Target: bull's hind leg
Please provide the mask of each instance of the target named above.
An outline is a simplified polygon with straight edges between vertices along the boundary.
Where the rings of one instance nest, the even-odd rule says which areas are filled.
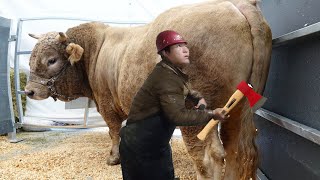
[[[221,131],[221,137],[223,141],[226,153],[227,153],[226,158],[226,168],[225,179],[227,180],[231,180],[235,179],[240,180],[240,176],[239,167],[240,166],[242,165],[237,162],[238,149],[239,139],[239,134],[240,120],[236,118],[231,118],[233,119],[228,119],[228,121],[224,123],[223,123]],[[234,117],[234,116],[235,115],[231,116]]]
[[[225,153],[223,147],[219,138],[217,128],[213,129],[211,133],[207,137],[205,141],[199,140],[196,136],[201,129],[198,127],[181,127],[183,138],[187,149],[195,164],[196,171],[198,180],[219,180],[223,179],[224,174],[225,162],[224,164]]]
[[[120,157],[119,148],[120,138],[119,134],[121,126],[122,119],[123,119],[115,109],[112,103],[102,102],[104,103],[100,103],[99,109],[99,113],[101,114],[105,121],[109,129],[109,134],[112,141],[112,145],[109,157],[107,159],[107,164],[110,165],[116,165],[120,163]],[[103,100],[106,101],[106,99]]]
[[[256,134],[255,127],[253,121],[253,116],[249,109],[248,102],[242,110],[238,108],[234,109],[231,115],[232,119],[226,121],[222,126],[221,133],[221,137],[227,154],[226,159],[226,172],[225,179],[230,180],[236,179],[241,180],[256,179],[257,162],[258,158],[257,149],[254,141]]]

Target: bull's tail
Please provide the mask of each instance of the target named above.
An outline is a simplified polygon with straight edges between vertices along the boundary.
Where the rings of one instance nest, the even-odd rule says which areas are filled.
[[[250,0],[246,1],[240,1],[235,5],[245,17],[250,26],[251,30],[253,47],[254,51],[253,52],[253,62],[252,69],[250,77],[248,81],[254,88],[256,92],[261,93],[263,92],[265,85],[268,73],[270,63],[272,44],[272,36],[271,31],[262,14],[257,5],[255,0]]]
[[[268,25],[262,15],[256,4],[255,0],[242,1],[234,0],[237,1],[235,5],[239,10],[246,18],[249,24],[251,29],[253,48],[253,61],[251,73],[249,77],[248,81],[253,87],[256,92],[262,93],[264,89],[268,73],[271,55],[272,43],[272,38],[271,31]],[[256,179],[256,171],[258,167],[258,154],[257,147],[255,143],[255,138],[257,133],[256,128],[253,121],[253,115],[250,111],[249,103],[246,101],[243,111],[241,119],[242,119],[239,137],[238,155],[238,161],[240,165],[240,169],[241,179]]]

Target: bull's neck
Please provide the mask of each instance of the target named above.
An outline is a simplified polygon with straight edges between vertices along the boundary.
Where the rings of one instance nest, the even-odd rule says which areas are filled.
[[[71,42],[72,42],[81,46],[84,50],[84,52],[80,61],[76,63],[78,67],[77,71],[83,75],[83,85],[87,86],[89,87],[83,87],[87,89],[91,92],[90,94],[89,92],[90,96],[92,92],[92,86],[90,82],[91,77],[94,73],[95,70],[97,57],[99,53],[98,53],[103,43],[104,38],[104,31],[108,26],[105,25],[101,23],[86,23],[69,29],[66,34],[70,38]]]
[[[87,23],[71,28],[67,31],[67,35],[72,40],[70,41],[81,46],[84,50],[84,52],[82,58],[78,63],[82,64],[84,69],[86,73],[86,75],[93,74],[90,72],[94,71],[94,69],[99,51],[103,43],[104,38],[104,31],[108,26],[105,25],[101,23],[94,22],[92,23]]]

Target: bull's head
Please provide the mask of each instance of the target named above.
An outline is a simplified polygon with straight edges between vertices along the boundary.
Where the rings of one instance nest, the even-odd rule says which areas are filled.
[[[72,43],[70,39],[63,33],[52,32],[39,36],[28,34],[32,37],[38,39],[38,41],[31,54],[30,61],[30,77],[25,89],[26,94],[31,98],[39,100],[48,98],[50,96],[56,100],[57,98],[64,101],[69,101],[84,95],[80,85],[84,79],[83,75],[81,65],[75,66],[74,63],[80,60],[84,51],[82,47],[76,44]]]

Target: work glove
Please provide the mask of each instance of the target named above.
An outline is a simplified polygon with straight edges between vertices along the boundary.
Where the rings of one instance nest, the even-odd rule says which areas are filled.
[[[223,108],[217,108],[214,110],[205,110],[206,105],[202,104],[200,104],[198,109],[200,110],[204,110],[208,112],[211,116],[212,114],[212,118],[216,120],[219,120],[221,122],[226,122],[224,121],[230,117],[230,115],[224,114]]]

